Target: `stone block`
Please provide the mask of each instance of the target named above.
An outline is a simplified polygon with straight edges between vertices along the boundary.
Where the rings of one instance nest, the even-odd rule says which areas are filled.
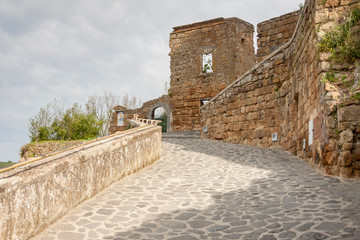
[[[360,170],[358,170],[354,169],[354,178],[359,179],[360,179]]]
[[[323,158],[322,160],[322,164],[325,165],[334,165],[337,159],[337,153],[335,152],[329,152],[325,153]]]
[[[353,145],[353,143],[344,143],[342,146],[342,150],[345,151],[350,151],[352,149]]]
[[[333,172],[333,168],[330,166],[325,166],[323,169],[324,172],[328,175],[335,175]]]
[[[360,160],[356,160],[358,161],[353,161],[352,166],[354,169],[359,170],[360,170]]]
[[[338,135],[334,129],[328,129],[328,131],[326,133],[327,138],[337,138],[337,134]],[[341,143],[340,147],[342,145]]]
[[[360,160],[360,142],[356,142],[358,143],[354,143],[354,149],[351,151],[352,155],[352,159],[356,161]]]
[[[349,129],[351,129],[352,125],[348,122],[340,122],[338,127],[339,131],[343,131]]]
[[[338,112],[338,117],[340,122],[360,122],[360,105],[349,105],[351,106],[346,106],[339,109]]]
[[[327,116],[327,126],[330,128],[334,129],[336,126],[336,122],[333,116],[329,116],[328,118]]]
[[[353,135],[352,131],[348,129],[349,130],[343,131],[340,133],[340,138],[338,142],[339,146],[341,146],[345,143],[352,143],[353,141]]]
[[[353,168],[351,167],[340,167],[340,171],[339,176],[345,178],[350,178],[353,174]]]
[[[351,151],[344,151],[340,153],[338,161],[339,161],[339,166],[342,167],[348,167],[352,165],[352,156],[350,152]]]

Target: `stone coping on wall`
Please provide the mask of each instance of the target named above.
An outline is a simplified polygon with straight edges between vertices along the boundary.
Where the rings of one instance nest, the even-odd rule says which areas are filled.
[[[139,118],[139,115],[138,114],[134,114],[134,118],[130,120],[134,123],[139,126],[154,125],[156,125],[162,122],[163,121],[158,120],[150,119]]]
[[[174,31],[171,33],[175,33],[192,30],[209,26],[225,23],[227,21],[237,21],[242,23],[253,29],[254,29],[254,26],[250,23],[235,17],[227,18],[219,17],[221,18],[217,18],[205,21],[199,22],[194,23],[185,25],[178,26],[173,28]]]

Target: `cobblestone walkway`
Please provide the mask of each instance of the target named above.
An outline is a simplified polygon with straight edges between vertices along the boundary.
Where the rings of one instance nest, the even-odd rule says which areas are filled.
[[[176,135],[166,135],[163,139],[163,156],[158,162],[114,184],[93,198],[80,205],[45,231],[33,239],[47,240],[60,239],[66,240],[95,239],[168,239],[175,240],[210,239],[260,239],[264,240],[281,239],[360,239],[360,181],[343,180],[322,175],[302,160],[282,151],[274,150],[267,150],[215,141],[197,139]]]

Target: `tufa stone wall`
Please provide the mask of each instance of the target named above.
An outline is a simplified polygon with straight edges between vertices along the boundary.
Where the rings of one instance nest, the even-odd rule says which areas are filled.
[[[322,70],[322,93],[323,111],[322,120],[325,126],[325,141],[318,141],[318,147],[309,154],[315,160],[315,164],[323,168],[326,173],[332,175],[339,175],[345,177],[353,177],[360,178],[360,99],[355,97],[356,95],[360,96],[359,78],[360,72],[360,68],[358,64],[352,65],[345,62],[341,63],[332,62],[330,53],[323,52],[318,55]],[[323,37],[328,31],[343,23],[349,14],[349,10],[353,10],[360,7],[360,0],[344,0],[340,1],[328,0],[326,3],[318,5],[316,18],[317,30],[319,38]],[[350,31],[355,40],[360,44],[360,23],[358,22]],[[333,75],[332,81],[326,80],[328,75]]]
[[[295,11],[290,13],[262,22],[257,25],[257,33],[258,31],[257,40],[257,45],[258,47],[256,57],[257,55],[257,62],[259,62],[264,58],[290,40],[295,30],[298,20],[300,12],[299,11]]]
[[[255,64],[255,58],[253,44],[253,35],[254,29],[252,25],[246,22],[236,18],[218,18],[212,20],[178,27],[174,27],[174,31],[170,35],[170,40],[169,44],[171,49],[170,56],[171,79],[169,93],[171,99],[172,113],[172,131],[177,131],[200,130],[200,112],[201,100],[206,100],[214,97],[217,93],[239,77],[247,70]],[[212,54],[212,72],[204,72],[202,60],[204,54]]]
[[[359,6],[359,1],[333,1],[330,7],[321,0],[307,0],[303,9],[295,33],[290,41],[271,54],[236,81],[222,91],[201,108],[201,125],[207,128],[201,130],[202,137],[214,139],[219,139],[237,143],[254,145],[259,147],[284,149],[305,159],[314,165],[322,169],[327,173],[347,177],[359,177],[359,169],[360,104],[358,100],[346,98],[346,91],[339,92],[334,86],[330,92],[330,85],[321,81],[328,70],[329,64],[323,54],[319,54],[317,45],[323,31],[334,25],[334,21],[341,18],[352,9]],[[355,81],[359,81],[355,65],[342,69],[342,74],[346,74]]]
[[[16,169],[0,174],[0,238],[5,240],[20,239],[28,239],[40,232],[80,203],[92,197],[114,182],[145,167],[160,158],[161,150],[161,127],[155,126],[146,126],[118,135],[52,156]]]

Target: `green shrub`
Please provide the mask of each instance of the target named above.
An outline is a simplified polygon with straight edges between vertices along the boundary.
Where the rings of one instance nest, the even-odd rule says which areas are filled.
[[[318,45],[320,52],[331,52],[331,60],[337,63],[345,63],[343,62],[353,63],[360,58],[360,41],[359,36],[352,33],[351,31],[352,27],[356,25],[360,20],[360,9],[358,8],[350,12],[350,13],[347,17],[345,22],[339,25],[324,35],[324,36],[320,41]]]
[[[98,120],[93,113],[84,112],[78,104],[74,104],[72,108],[66,110],[66,112],[58,118],[51,119],[51,118],[46,119],[47,123],[40,123],[33,118],[30,122],[30,132],[31,142],[45,141],[54,140],[63,140],[67,141],[74,140],[83,140],[92,139],[98,137],[103,124],[103,120]]]
[[[0,169],[2,168],[11,167],[9,166],[16,164],[13,162],[10,161],[6,162],[0,162]]]

